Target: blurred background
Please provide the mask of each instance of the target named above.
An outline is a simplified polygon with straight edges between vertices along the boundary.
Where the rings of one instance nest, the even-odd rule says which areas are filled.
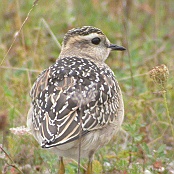
[[[116,174],[163,173],[174,173],[174,73],[174,0],[168,0],[80,0],[49,0],[41,0],[34,4],[32,9],[33,1],[11,0],[1,0],[0,11],[0,167],[1,173],[14,174],[20,173],[33,174],[55,174],[58,170],[58,161],[57,157],[40,148],[32,136],[27,134],[25,128],[19,126],[26,126],[26,118],[30,103],[29,91],[40,72],[55,62],[60,52],[60,48],[59,43],[62,42],[64,34],[71,28],[89,25],[99,28],[105,33],[111,42],[128,48],[125,52],[112,52],[106,63],[110,66],[119,82],[122,90],[125,104],[125,119],[122,129],[112,142],[97,152],[94,163],[94,173]],[[66,159],[66,173],[69,174],[77,173],[77,163],[70,159]],[[19,35],[17,33],[20,29],[24,20],[26,20]],[[81,163],[85,169],[85,160]]]

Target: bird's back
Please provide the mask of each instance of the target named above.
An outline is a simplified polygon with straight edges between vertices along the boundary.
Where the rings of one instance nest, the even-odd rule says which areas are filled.
[[[32,110],[30,113],[30,121],[29,126],[33,128],[33,132],[37,132],[36,140],[39,136],[41,147],[47,148],[64,144],[75,140],[79,138],[80,127],[82,126],[82,136],[86,136],[89,132],[107,127],[108,125],[113,123],[120,126],[123,119],[123,113],[120,115],[118,110],[123,109],[123,103],[120,89],[113,73],[107,65],[103,63],[99,66],[95,62],[88,59],[76,57],[66,57],[60,59],[53,65],[41,73],[34,85],[30,94],[32,98]],[[79,125],[81,121],[82,125]]]

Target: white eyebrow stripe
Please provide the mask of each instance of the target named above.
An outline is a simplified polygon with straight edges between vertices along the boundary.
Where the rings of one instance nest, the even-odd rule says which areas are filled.
[[[88,40],[92,39],[96,37],[100,37],[102,35],[95,33],[91,33],[91,34],[83,36],[82,37]]]

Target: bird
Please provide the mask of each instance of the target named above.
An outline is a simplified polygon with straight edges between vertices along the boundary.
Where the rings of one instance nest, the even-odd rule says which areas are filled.
[[[126,50],[123,46],[119,46],[111,43],[104,33],[98,28],[91,26],[84,26],[77,28],[73,28],[66,33],[63,40],[59,56],[55,63],[43,71],[38,77],[34,83],[30,91],[31,103],[27,118],[27,125],[31,132],[42,148],[50,149],[51,151],[59,156],[59,174],[65,173],[65,167],[63,161],[63,157],[71,158],[76,160],[79,159],[79,152],[80,154],[80,158],[87,158],[88,160],[86,174],[92,174],[92,162],[96,151],[108,143],[119,130],[123,122],[124,116],[124,104],[121,89],[112,70],[110,68],[105,62],[111,51],[122,51]],[[79,146],[82,149],[79,151]]]

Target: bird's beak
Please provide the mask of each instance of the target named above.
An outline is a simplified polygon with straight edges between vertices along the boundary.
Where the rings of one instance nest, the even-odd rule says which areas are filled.
[[[127,49],[122,46],[118,46],[114,44],[111,44],[107,47],[111,49],[112,50],[114,50],[123,51]]]

